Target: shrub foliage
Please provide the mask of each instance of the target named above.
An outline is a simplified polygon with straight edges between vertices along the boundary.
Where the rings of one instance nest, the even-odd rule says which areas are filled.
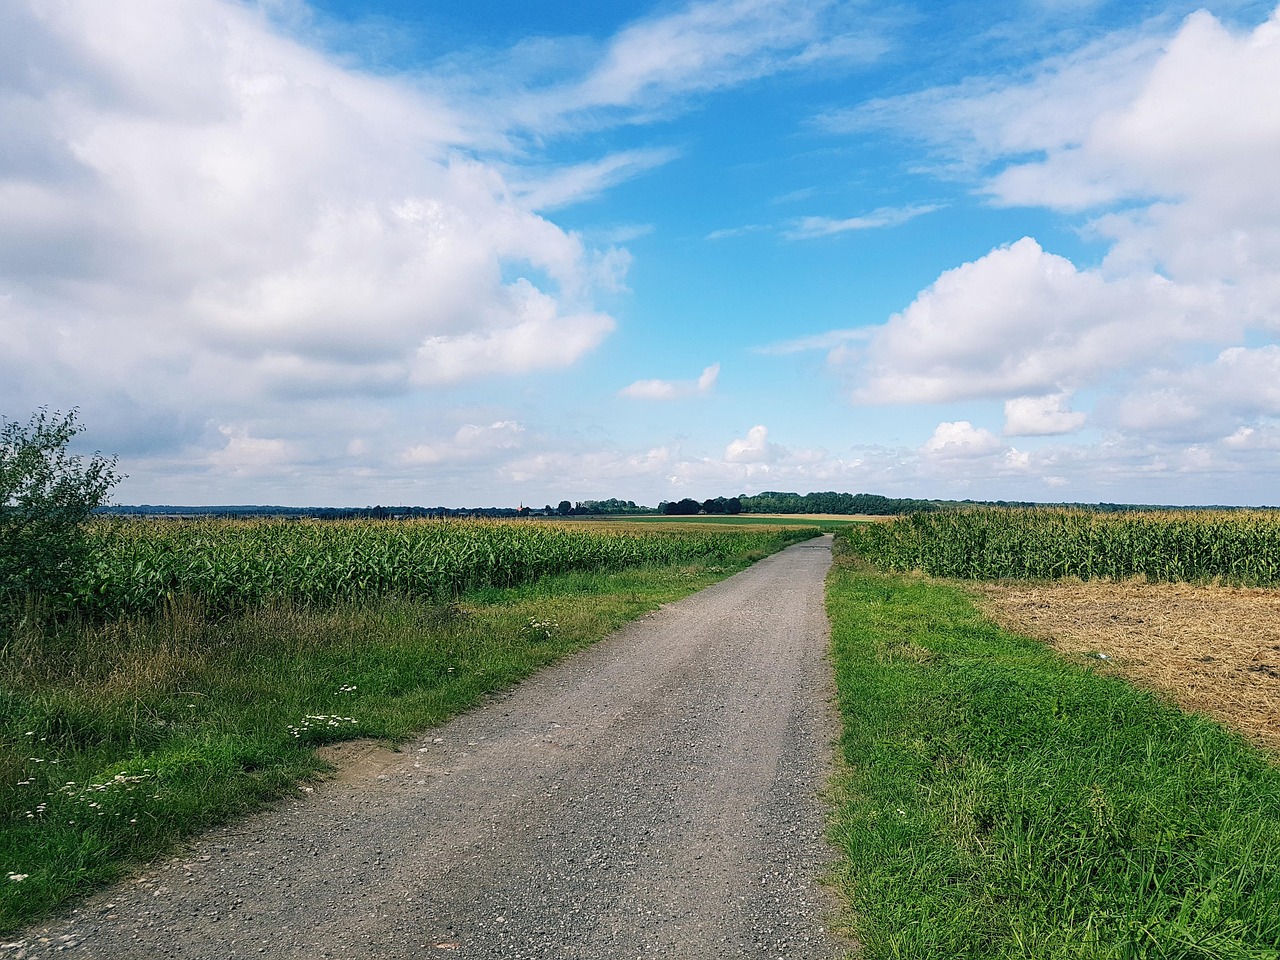
[[[68,595],[79,578],[87,557],[87,543],[82,526],[93,510],[104,502],[111,488],[118,480],[115,460],[96,453],[86,459],[68,452],[68,444],[81,431],[75,409],[65,415],[42,408],[25,423],[0,419],[0,599],[8,601],[30,594],[58,597]]]

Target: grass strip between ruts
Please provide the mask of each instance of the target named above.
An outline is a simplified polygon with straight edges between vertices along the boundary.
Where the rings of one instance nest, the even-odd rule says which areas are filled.
[[[831,836],[844,857],[834,880],[849,905],[850,923],[866,960],[885,958],[1275,958],[1280,956],[1280,768],[1234,733],[1162,702],[1155,695],[1065,661],[1034,641],[1004,632],[983,618],[960,588],[921,577],[875,573],[848,554],[837,558],[826,590],[841,715],[843,769],[835,796]]]
[[[198,607],[177,605],[159,617],[139,617],[0,646],[0,931],[11,931],[123,875],[131,866],[164,852],[187,836],[260,807],[325,769],[312,747],[361,736],[397,741],[449,718],[551,662],[610,633],[627,621],[715,582],[807,534],[787,529],[763,546],[726,561],[561,574],[519,587],[476,590],[450,605],[388,598],[318,609],[285,604],[255,608],[232,617],[209,619]]]

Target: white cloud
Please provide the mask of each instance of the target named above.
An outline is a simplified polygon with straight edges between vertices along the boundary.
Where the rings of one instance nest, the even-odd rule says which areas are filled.
[[[716,241],[750,235],[755,233],[766,232],[773,228],[764,224],[749,224],[732,228],[725,228],[714,230],[707,234],[704,239],[711,241]]]
[[[455,464],[460,461],[471,460],[500,451],[507,451],[521,447],[525,428],[516,421],[504,420],[485,426],[465,424],[459,428],[450,440],[443,442],[416,444],[403,450],[399,458],[403,463],[417,465]]]
[[[1199,198],[1211,193],[1226,201],[1260,200],[1268,170],[1280,150],[1280,12],[1249,33],[1234,35],[1209,12],[1192,13],[1141,79],[1140,86],[1118,102],[1093,103],[1073,139],[1037,147],[1046,151],[1045,159],[1012,165],[995,177],[989,188],[1004,203],[1042,205],[1073,209],[1130,197]]]
[[[868,101],[851,108],[833,110],[817,118],[817,126],[835,134],[887,130],[930,145],[938,152],[938,169],[972,175],[989,163],[1007,157],[1069,148],[1082,142],[1098,115],[1119,108],[1135,96],[1161,53],[1165,38],[1157,35],[1121,32],[1095,41],[1074,52],[1048,59],[1032,68],[1025,77],[971,77],[958,84]]]
[[[539,176],[537,171],[521,171],[513,184],[513,193],[532,210],[545,211],[596,198],[611,187],[675,160],[680,152],[670,148],[651,148],[618,152],[588,163],[554,169]]]
[[[1004,405],[1005,425],[1003,430],[1004,436],[1040,436],[1069,434],[1079,431],[1087,420],[1087,414],[1069,410],[1070,397],[1069,393],[1033,397],[1017,397],[1006,401]]]
[[[858,32],[833,33],[840,5],[823,0],[704,0],[670,12],[633,22],[610,40],[585,76],[531,92],[517,99],[511,115],[516,124],[540,135],[560,129],[589,127],[621,122],[643,122],[662,115],[681,99],[783,72],[808,68],[825,61],[865,63],[878,59],[888,49],[873,26],[862,26]],[[560,51],[548,50],[549,57],[561,56]]]
[[[1086,235],[1110,245],[1100,266],[1085,269],[1025,238],[947,272],[875,332],[865,350],[841,343],[831,353],[832,362],[855,378],[855,399],[871,403],[916,403],[982,398],[1006,401],[1006,436],[1071,433],[1085,421],[1049,399],[1089,387],[1102,396],[1094,415],[1101,424],[1135,435],[1149,431],[1202,443],[1273,414],[1276,370],[1267,349],[1245,349],[1246,337],[1271,336],[1280,328],[1280,193],[1274,189],[1274,170],[1280,161],[1280,9],[1252,30],[1234,30],[1208,12],[1196,12],[1169,34],[1157,25],[1114,35],[1033,68],[1022,79],[980,78],[830,113],[820,121],[830,132],[896,131],[929,144],[941,175],[972,180],[993,203],[1087,212]],[[1201,362],[1206,348],[1222,352],[1214,363]]]
[[[886,228],[900,225],[920,216],[941,209],[937,204],[918,204],[896,208],[879,208],[866,215],[843,219],[813,216],[802,217],[795,221],[784,235],[789,239],[813,239],[832,236],[847,232]]]
[[[940,459],[962,459],[984,457],[1005,449],[1000,439],[986,429],[974,427],[970,421],[940,422],[930,439],[923,445],[922,450],[927,456]]]
[[[620,395],[633,399],[648,400],[671,400],[709,394],[714,388],[718,380],[721,364],[715,363],[705,368],[697,379],[690,381],[644,380],[636,381],[619,391]]]
[[[830,490],[877,492],[901,496],[944,496],[981,499],[1062,499],[1064,492],[1080,499],[1115,499],[1116,487],[1152,493],[1151,502],[1205,502],[1206,490],[1190,486],[1184,477],[1176,496],[1155,496],[1170,493],[1163,468],[1186,460],[1181,446],[1137,447],[1126,445],[1059,446],[1024,452],[1005,445],[989,431],[962,421],[940,424],[929,444],[917,449],[870,446],[852,448],[842,453],[791,447],[771,442],[769,431],[761,425],[729,443],[721,456],[700,454],[678,440],[647,449],[578,452],[540,445],[538,453],[514,460],[510,473],[522,483],[562,490],[571,499],[617,495],[622,488],[628,498],[655,505],[661,499],[695,498],[776,489],[804,492]],[[1211,472],[1221,478],[1224,471],[1238,479],[1242,472],[1224,462],[1217,447],[1211,449]]]
[[[865,379],[856,396],[865,403],[924,402],[1055,393],[1095,382],[1135,364],[1150,366],[1182,344],[1219,338],[1225,333],[1217,311],[1220,300],[1217,291],[1177,285],[1153,273],[1111,278],[1097,270],[1079,271],[1068,259],[1045,252],[1033,239],[1026,238],[944,273],[905,310],[876,331],[865,352]]]
[[[219,427],[219,432],[225,439],[225,445],[211,453],[208,458],[210,464],[234,477],[254,477],[274,474],[281,471],[292,472],[293,451],[289,442],[282,438],[264,438],[250,435],[247,427],[224,425]]]
[[[566,367],[597,346],[614,325],[593,303],[598,293],[619,288],[629,260],[624,251],[587,249],[580,238],[532,212],[530,202],[567,202],[660,159],[661,151],[618,155],[590,169],[547,173],[523,200],[495,164],[475,157],[471,116],[405,82],[358,74],[279,34],[253,7],[216,0],[190,0],[179,8],[134,0],[103,4],[78,0],[53,5],[24,1],[7,7],[0,89],[0,320],[9,346],[0,358],[7,402],[128,403],[176,418],[209,415],[236,423],[269,398],[390,395],[436,384]]]
[[[730,442],[725,450],[724,459],[730,463],[749,464],[770,463],[784,456],[786,451],[781,447],[768,441],[768,429],[762,425],[756,425],[749,430],[745,438],[737,438]]]
[[[596,313],[568,316],[557,315],[552,299],[530,287],[524,290],[528,301],[516,325],[453,336],[432,337],[423,342],[417,353],[412,374],[414,383],[428,385],[456,383],[474,376],[479,370],[489,374],[518,374],[533,369],[552,369],[568,365],[598,345],[615,326],[611,317]]]
[[[835,330],[766,345],[756,348],[754,352],[765,355],[786,355],[817,350],[831,350],[843,347],[852,343],[862,343],[871,339],[877,332],[876,326]]]
[[[1256,348],[1233,347],[1223,351],[1211,362],[1191,365],[1175,370],[1155,371],[1139,379],[1119,398],[1111,415],[1116,425],[1125,430],[1162,433],[1190,440],[1204,440],[1230,432],[1235,424],[1248,429],[1271,417],[1280,416],[1280,346],[1269,345]]]
[[[1269,422],[1255,426],[1246,426],[1238,428],[1230,435],[1222,439],[1223,446],[1234,451],[1252,451],[1275,452],[1280,451],[1280,424]]]

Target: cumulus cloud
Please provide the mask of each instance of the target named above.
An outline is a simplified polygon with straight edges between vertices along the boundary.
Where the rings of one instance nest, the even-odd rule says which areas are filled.
[[[1005,436],[1042,436],[1068,434],[1079,431],[1087,420],[1087,414],[1069,410],[1070,394],[1056,394],[1036,397],[1017,397],[1006,401],[1004,405],[1005,423],[1003,431]]]
[[[1199,444],[1199,454],[1169,453],[1163,463],[1193,463],[1223,437],[1250,437],[1275,410],[1271,385],[1278,381],[1269,348],[1246,347],[1247,340],[1280,331],[1280,201],[1272,172],[1280,155],[1280,10],[1255,28],[1240,31],[1202,10],[1168,32],[1149,24],[1045,61],[1019,77],[980,78],[827,113],[818,124],[832,133],[891,131],[928,146],[937,175],[971,181],[995,205],[1040,207],[1082,216],[1084,233],[1108,246],[1097,267],[1081,267],[1028,236],[942,274],[905,309],[872,331],[868,344],[834,342],[830,360],[854,380],[853,398],[862,403],[931,403],[980,398],[1005,402],[1005,436],[1061,436],[1082,428],[1087,418],[1067,406],[1068,396],[1087,387],[1101,397],[1089,421],[1133,438],[1153,431],[1166,441]],[[1218,351],[1218,359],[1205,364],[1204,352]]]
[[[415,444],[403,450],[399,458],[403,463],[417,465],[431,465],[475,459],[498,451],[508,451],[518,448],[521,444],[525,430],[521,423],[505,419],[486,426],[466,424],[458,428],[452,438],[443,442]]]
[[[737,438],[730,442],[725,450],[724,459],[730,463],[770,463],[782,457],[786,451],[778,445],[768,441],[769,430],[763,425],[756,425],[749,430],[745,438]]]
[[[720,371],[720,363],[715,363],[705,368],[696,380],[686,381],[673,381],[653,379],[636,381],[619,391],[620,395],[633,399],[648,400],[671,400],[709,394],[717,383]]]
[[[178,7],[126,0],[108,6],[83,0],[50,5],[21,0],[5,7],[0,39],[0,317],[8,347],[0,355],[6,402],[17,407],[47,402],[166,412],[170,420],[206,416],[235,424],[262,413],[264,403],[325,397],[383,397],[465,380],[565,368],[599,345],[615,322],[594,305],[599,292],[619,288],[629,260],[623,251],[594,249],[536,212],[663,161],[667,153],[640,151],[510,185],[510,163],[482,160],[473,116],[407,82],[360,74],[280,34],[254,7],[220,0],[193,0]]]
[[[1229,432],[1235,424],[1247,429],[1280,415],[1280,347],[1270,345],[1256,348],[1234,347],[1224,350],[1212,362],[1190,365],[1174,370],[1157,371],[1140,378],[1116,403],[1110,414],[1115,426],[1128,430],[1176,435],[1189,439],[1204,440]]]
[[[237,478],[268,476],[282,471],[290,472],[294,453],[289,442],[282,438],[253,437],[246,426],[221,425],[218,432],[225,438],[225,444],[211,453],[207,459],[211,465]]]
[[[767,431],[735,440],[720,456],[701,454],[678,440],[641,451],[539,452],[535,468],[531,458],[524,458],[527,479],[549,475],[575,478],[582,496],[606,496],[621,483],[627,484],[628,496],[640,502],[776,489],[804,492],[832,489],[890,493],[896,495],[1010,500],[1131,501],[1178,504],[1211,503],[1260,503],[1255,474],[1260,459],[1280,466],[1280,423],[1260,425],[1247,432],[1190,444],[1175,438],[1111,436],[1094,443],[1054,441],[1024,451],[1008,445],[990,431],[965,420],[940,423],[926,443],[914,449],[869,445],[838,450],[804,449],[771,442]],[[776,446],[767,459],[735,460],[736,444],[759,451],[762,445]]]
[[[963,459],[986,456],[1004,449],[1002,442],[991,432],[983,428],[976,427],[969,421],[941,422],[922,449],[926,455],[940,459]]]
[[[1275,452],[1280,451],[1280,424],[1272,422],[1262,425],[1240,427],[1230,435],[1222,439],[1223,446],[1232,451],[1254,451]]]
[[[1256,199],[1267,179],[1262,169],[1272,163],[1280,147],[1280,12],[1248,33],[1235,34],[1206,10],[1189,16],[1129,96],[1120,102],[1094,106],[1075,138],[1048,146],[1045,159],[1011,165],[996,175],[989,188],[1004,203],[1044,205],[1068,209],[1101,204],[1128,197],[1190,198],[1215,193],[1223,200]]]
[[[1225,332],[1219,321],[1217,291],[1179,285],[1152,273],[1111,278],[1098,270],[1079,270],[1066,258],[1045,252],[1034,239],[1025,238],[947,272],[875,333],[865,352],[865,382],[856,395],[864,402],[925,402],[1057,392],[1090,383],[1139,362],[1145,366],[1167,355],[1178,344],[1218,338]]]

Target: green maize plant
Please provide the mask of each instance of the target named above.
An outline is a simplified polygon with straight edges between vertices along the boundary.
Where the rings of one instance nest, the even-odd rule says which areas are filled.
[[[55,599],[55,607],[99,619],[154,611],[179,599],[195,598],[211,613],[226,613],[274,599],[314,604],[342,603],[393,595],[434,599],[452,597],[472,588],[512,586],[549,575],[578,570],[606,570],[638,565],[723,560],[754,548],[775,549],[780,537],[790,541],[812,537],[814,530],[691,529],[630,529],[605,524],[588,526],[516,521],[429,520],[385,521],[191,520],[103,520],[90,526],[91,556],[87,572],[69,595]]]
[[[1184,511],[1101,513],[1075,509],[1038,508],[1034,509],[980,508],[915,514],[888,523],[858,525],[840,534],[849,548],[880,568],[900,571],[919,570],[932,575],[971,580],[1080,578],[1120,580],[1139,577],[1152,581],[1220,582],[1241,585],[1271,586],[1280,580],[1280,514],[1268,511]]]

